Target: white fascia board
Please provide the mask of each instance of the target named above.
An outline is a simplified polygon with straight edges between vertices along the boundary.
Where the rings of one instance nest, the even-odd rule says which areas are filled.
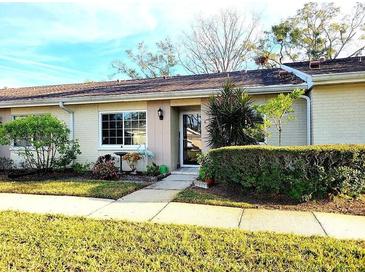
[[[93,96],[71,97],[43,98],[35,99],[6,101],[0,102],[0,108],[30,107],[43,106],[58,106],[61,102],[65,105],[92,104],[99,103],[121,102],[140,101],[159,100],[178,99],[201,98],[209,97],[218,93],[220,89],[204,89],[202,90],[189,90],[181,91],[161,92],[141,93],[131,94],[111,95]],[[287,85],[257,86],[255,87],[242,87],[250,94],[268,94],[285,92],[289,92],[296,88],[306,88],[306,84],[299,84],[295,85],[289,84]]]

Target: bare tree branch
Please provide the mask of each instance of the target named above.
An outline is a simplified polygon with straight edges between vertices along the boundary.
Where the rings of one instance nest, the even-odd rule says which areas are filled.
[[[245,67],[247,59],[249,59],[254,45],[256,41],[255,33],[258,23],[258,17],[253,17],[250,19],[243,18],[237,11],[227,9],[221,11],[218,15],[207,18],[197,18],[189,31],[183,33],[183,38],[181,44],[181,50],[179,53],[179,59],[183,67],[188,71],[195,74],[199,73],[222,72],[240,70]]]

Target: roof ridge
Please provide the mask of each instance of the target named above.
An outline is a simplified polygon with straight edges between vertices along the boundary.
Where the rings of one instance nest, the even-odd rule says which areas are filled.
[[[97,81],[69,83],[60,84],[44,85],[31,86],[17,87],[12,87],[0,88],[0,91],[9,90],[15,90],[36,89],[55,88],[59,87],[63,87],[97,85],[97,86],[105,84],[107,85],[112,84],[140,82],[151,81],[165,80],[183,78],[181,79],[187,78],[191,78],[218,77],[222,76],[223,77],[228,74],[237,75],[244,73],[254,73],[263,71],[267,72],[271,71],[280,70],[279,66],[278,68],[253,69],[247,70],[238,70],[226,72],[220,72],[210,73],[196,74],[178,75],[174,75],[166,77],[161,76],[161,77],[148,78],[128,79],[104,81]]]

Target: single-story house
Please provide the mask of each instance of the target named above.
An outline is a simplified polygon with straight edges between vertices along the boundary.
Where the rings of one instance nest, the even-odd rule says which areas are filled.
[[[17,88],[5,88],[0,90],[0,122],[4,123],[12,119],[30,114],[51,113],[66,123],[71,131],[72,137],[79,140],[82,153],[79,158],[78,162],[94,162],[99,155],[121,151],[131,151],[146,147],[155,154],[154,162],[164,164],[173,170],[180,166],[196,165],[196,153],[207,150],[206,111],[206,103],[209,97],[217,93],[228,78],[238,86],[246,89],[256,103],[261,103],[277,94],[289,92],[296,88],[306,89],[306,93],[295,105],[295,120],[289,122],[283,131],[283,145],[335,144],[340,143],[365,143],[365,57],[353,57],[335,60],[287,63],[278,68],[183,76],[164,77],[151,79],[125,80]],[[12,158],[16,162],[20,161],[15,152],[17,148],[15,143],[12,147],[0,147],[0,156]],[[269,144],[277,144],[277,137],[274,132],[268,140]]]

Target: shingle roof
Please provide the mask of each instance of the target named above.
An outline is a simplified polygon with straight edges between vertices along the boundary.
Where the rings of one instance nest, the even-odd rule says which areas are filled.
[[[283,64],[293,68],[294,68],[303,72],[311,75],[326,74],[340,73],[365,71],[365,56],[359,56],[361,57],[356,57],[344,58],[319,62],[319,68],[310,68],[310,62],[306,61],[307,62],[301,62],[287,63]],[[315,67],[317,66],[312,66]]]
[[[0,89],[0,100],[4,101],[40,98],[47,98],[91,96],[134,94],[157,92],[164,92],[193,90],[212,89],[221,88],[225,81],[229,78],[237,85],[246,87],[265,86],[277,85],[298,84],[303,82],[300,78],[281,69],[276,68],[274,69],[250,70],[246,71],[239,71],[227,73],[218,73],[160,78],[133,80],[115,81],[97,82],[73,84],[15,88]]]

